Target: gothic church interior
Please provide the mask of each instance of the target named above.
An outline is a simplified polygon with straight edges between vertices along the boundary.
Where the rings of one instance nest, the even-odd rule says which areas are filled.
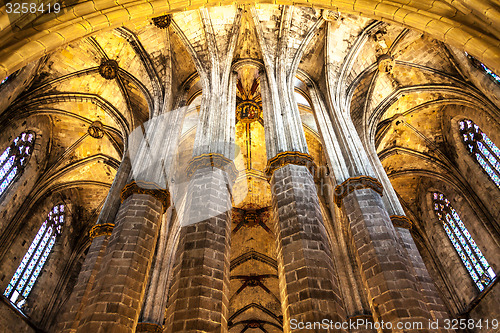
[[[0,332],[247,332],[298,332],[296,323],[362,321],[392,323],[394,332],[412,332],[394,326],[398,323],[425,323],[420,332],[452,332],[443,324],[454,318],[474,323],[466,332],[493,332],[500,328],[500,148],[500,43],[498,2],[483,0],[476,3],[439,1],[402,6],[381,2],[411,13],[401,19],[355,7],[363,4],[304,4],[234,3],[163,8],[159,2],[125,2],[117,12],[105,0],[65,2],[61,16],[8,16],[2,6],[0,13],[0,181]],[[425,16],[434,19],[437,14],[450,29],[418,23]],[[354,332],[377,332],[376,328],[363,327]],[[426,327],[431,321],[440,321],[438,329]]]

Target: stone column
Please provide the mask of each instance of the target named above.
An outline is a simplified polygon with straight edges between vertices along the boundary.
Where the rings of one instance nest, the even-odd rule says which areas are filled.
[[[391,215],[390,218],[402,241],[412,263],[414,271],[414,275],[427,304],[429,310],[434,321],[438,320],[440,324],[439,327],[443,327],[444,319],[449,319],[449,314],[437,290],[433,280],[430,276],[411,234],[412,224],[411,220],[405,216],[397,215]],[[443,329],[439,331],[444,332],[448,330]]]
[[[231,201],[230,188],[235,178],[235,174],[230,178],[221,164],[209,155],[195,161],[206,161],[211,158],[213,163],[202,163],[198,167],[189,169],[192,173],[187,192],[187,200],[183,223],[180,232],[170,296],[165,332],[227,332],[229,277],[230,260],[229,253],[230,245]],[[220,157],[220,162],[233,162]]]
[[[325,53],[324,96],[317,88],[313,82],[310,83],[317,122],[324,142],[328,161],[338,185],[335,189],[335,203],[344,209],[350,229],[354,253],[360,269],[360,273],[375,321],[394,324],[392,331],[397,332],[396,323],[401,322],[410,322],[421,321],[425,328],[431,318],[427,305],[415,278],[411,273],[413,269],[411,261],[390,219],[381,197],[383,190],[350,117],[349,103],[342,99],[343,82],[339,81],[338,65],[333,57],[335,53],[334,30],[331,22],[327,22]]]
[[[235,8],[235,13],[228,13],[228,17],[234,14],[229,38],[224,37],[228,26],[213,25],[207,9],[201,9],[199,13],[203,23],[204,43],[203,47],[192,47],[200,43],[199,38],[192,40],[173,24],[181,39],[187,44],[187,48],[193,58],[203,89],[199,118],[193,150],[193,157],[186,168],[189,181],[186,192],[184,211],[180,213],[181,225],[173,273],[173,280],[170,290],[166,324],[164,332],[227,332],[229,280],[229,254],[231,215],[231,189],[236,176],[236,170],[233,162],[235,151],[234,139],[235,135],[236,79],[231,70],[231,66],[241,20],[241,9]]]
[[[173,255],[167,246],[169,241],[169,232],[171,229],[173,208],[169,207],[164,216],[164,220],[161,226],[159,234],[155,257],[151,271],[151,275],[147,289],[140,319],[136,329],[136,333],[157,332],[161,333],[163,330],[163,323],[165,315],[165,310],[167,303],[169,267],[170,259]]]
[[[312,158],[308,153],[308,149],[297,104],[294,97],[293,82],[298,65],[307,45],[322,23],[322,19],[311,20],[301,33],[292,33],[294,15],[299,15],[292,6],[283,6],[281,12],[283,23],[274,41],[266,34],[267,28],[259,18],[257,10],[252,10],[258,38],[264,53],[265,70],[260,73],[266,143],[268,162],[266,172],[271,184],[273,211],[277,244],[278,269],[280,284],[284,332],[291,332],[291,321],[303,321],[320,322],[325,318],[339,323],[345,320],[345,313],[340,295],[330,246],[313,177],[314,165]]]
[[[110,237],[102,263],[101,269],[97,274],[95,283],[89,295],[89,301],[83,312],[79,327],[76,332],[104,332],[108,333],[121,332],[135,332],[156,243],[162,211],[170,203],[167,190],[147,190],[140,187],[134,181],[126,186],[122,194],[123,202],[117,214],[116,225]]]
[[[272,159],[268,173],[272,174],[270,182],[273,190],[273,217],[275,221],[275,230],[277,237],[277,252],[282,306],[284,318],[284,332],[291,332],[291,320],[307,322],[320,322],[325,319],[335,322],[345,322],[345,314],[337,283],[330,245],[328,239],[312,174],[298,157],[294,162],[288,162],[283,166],[273,170]],[[284,162],[283,155],[278,155],[279,163]]]
[[[90,231],[91,244],[82,267],[76,284],[65,306],[65,310],[58,321],[55,331],[64,333],[75,332],[79,324],[82,312],[88,301],[89,292],[91,291],[97,274],[101,268],[101,263],[109,241],[109,237],[113,229],[115,219],[120,203],[120,191],[124,187],[129,176],[131,167],[130,160],[126,154],[119,168],[95,226]]]

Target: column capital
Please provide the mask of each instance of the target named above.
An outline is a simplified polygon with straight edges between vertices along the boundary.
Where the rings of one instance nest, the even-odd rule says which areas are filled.
[[[355,190],[368,188],[372,189],[376,192],[381,196],[383,192],[383,186],[376,178],[362,175],[362,176],[353,177],[349,178],[339,185],[335,186],[334,196],[334,200],[338,207],[340,207],[344,198]]]
[[[115,225],[111,223],[100,223],[102,224],[97,224],[93,226],[89,232],[89,236],[92,240],[100,236],[106,235],[110,236],[112,232]]]
[[[138,332],[145,333],[143,332],[162,333],[163,331],[163,327],[160,325],[155,323],[147,322],[140,322],[137,324],[136,331]]]
[[[170,205],[170,194],[168,190],[162,188],[156,184],[152,183],[148,183],[132,181],[132,182],[126,185],[121,192],[121,203],[130,196],[134,194],[147,194],[155,198],[161,202],[163,206],[163,213],[167,210]]]
[[[197,170],[204,168],[210,168],[208,167],[217,168],[226,171],[231,183],[234,183],[238,175],[238,170],[237,170],[233,160],[230,159],[221,154],[215,153],[206,153],[193,157],[190,161],[187,168],[187,175],[189,179]]]
[[[390,218],[391,222],[393,223],[394,227],[398,227],[408,229],[410,230],[411,229],[413,224],[411,220],[408,217],[399,215],[391,215]]]
[[[316,166],[311,155],[304,153],[296,151],[286,151],[277,154],[277,155],[269,160],[266,167],[265,172],[266,178],[270,179],[275,171],[280,168],[286,165],[291,164],[302,166],[306,166],[308,168],[312,175],[314,175],[314,171]]]

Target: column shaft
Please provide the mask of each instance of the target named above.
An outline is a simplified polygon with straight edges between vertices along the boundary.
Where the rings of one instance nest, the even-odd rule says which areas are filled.
[[[316,190],[312,175],[305,166],[291,165],[286,165],[274,171],[271,181],[271,185],[274,191],[273,202],[273,208],[277,238],[278,257],[282,305],[284,316],[284,326],[285,332],[290,332],[290,320],[320,322],[324,319],[329,319],[335,322],[341,322],[346,319],[335,276],[333,261]]]
[[[85,308],[77,332],[114,333],[134,333],[138,319],[157,238],[162,207],[162,203],[156,198],[147,194],[133,194],[124,200],[118,212],[115,227],[109,241],[100,271],[97,275],[94,287],[90,293],[88,304]]]
[[[214,168],[204,168],[198,170],[193,174],[188,188],[185,218],[180,233],[173,275],[173,284],[171,288],[165,333],[177,332],[227,332],[229,277],[229,251],[230,247],[231,201],[227,178],[224,171]]]
[[[431,318],[424,299],[411,272],[413,270],[407,253],[398,240],[398,236],[386,211],[379,193],[375,192],[372,188],[359,188],[345,195],[343,201],[344,207],[347,213],[357,257],[360,264],[362,278],[370,300],[374,317],[379,321],[390,322],[396,327],[397,322],[422,322],[424,328],[420,332],[425,332],[428,322]],[[392,332],[399,332],[396,328]]]

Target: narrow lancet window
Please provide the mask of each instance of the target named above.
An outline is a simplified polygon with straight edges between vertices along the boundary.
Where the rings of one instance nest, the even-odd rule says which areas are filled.
[[[475,158],[494,183],[500,188],[500,150],[476,124],[470,120],[465,119],[459,122],[460,130],[463,141],[466,145],[469,151]]]
[[[64,205],[60,204],[53,207],[39,230],[6,289],[3,295],[8,298],[13,304],[19,308],[23,306],[37,279],[52,249],[64,223]]]
[[[479,290],[482,291],[495,279],[496,275],[469,232],[462,221],[458,214],[452,206],[449,201],[443,194],[435,192],[433,198],[434,209],[447,235],[470,275]]]
[[[22,173],[32,153],[35,139],[35,132],[27,131],[20,134],[0,156],[0,196],[4,194],[9,186],[13,183],[16,177]]]

